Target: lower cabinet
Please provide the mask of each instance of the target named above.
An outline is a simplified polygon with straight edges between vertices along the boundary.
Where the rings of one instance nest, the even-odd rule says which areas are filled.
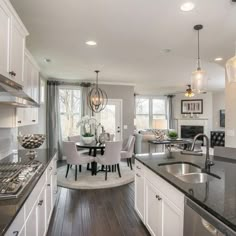
[[[135,207],[136,211],[145,225],[149,231],[151,235],[156,236],[183,236],[183,228],[184,206],[184,195],[168,183],[163,179],[155,174],[153,172],[137,161],[136,160],[135,169],[136,173],[135,180]]]
[[[8,236],[42,236],[46,235],[48,226],[52,213],[55,201],[56,195],[57,172],[56,171],[57,156],[56,154],[41,177],[33,190],[13,222],[9,228],[5,235]]]

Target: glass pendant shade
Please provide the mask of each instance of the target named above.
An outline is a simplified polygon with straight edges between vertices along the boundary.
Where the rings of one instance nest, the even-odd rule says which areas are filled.
[[[186,92],[185,95],[185,97],[193,97],[195,94],[192,92]]]
[[[192,88],[192,89],[195,93],[199,93],[206,92],[207,90],[207,73],[204,71],[200,69],[195,70],[197,71],[192,72],[191,82]]]
[[[226,68],[228,80],[230,82],[236,82],[236,56],[234,56],[234,57],[228,60],[226,64]]]
[[[93,112],[98,113],[104,109],[106,107],[108,99],[106,92],[98,87],[98,75],[99,71],[95,71],[97,74],[96,83],[95,85],[90,91],[87,98],[88,102],[88,105]]]

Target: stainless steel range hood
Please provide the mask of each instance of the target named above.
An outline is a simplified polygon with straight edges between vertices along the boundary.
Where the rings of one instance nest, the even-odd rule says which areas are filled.
[[[31,98],[23,91],[23,87],[19,84],[5,77],[0,74],[0,105],[3,104],[10,105],[18,107],[39,107],[39,104],[36,102]]]

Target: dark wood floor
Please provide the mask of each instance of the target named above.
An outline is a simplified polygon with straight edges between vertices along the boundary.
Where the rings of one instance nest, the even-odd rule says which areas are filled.
[[[74,190],[58,187],[58,196],[52,217],[47,236],[147,236],[149,234],[134,210],[134,183],[119,187],[107,189],[93,190]]]

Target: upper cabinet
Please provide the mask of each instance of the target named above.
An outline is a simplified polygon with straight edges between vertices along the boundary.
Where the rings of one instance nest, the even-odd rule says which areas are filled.
[[[28,34],[26,29],[8,0],[0,0],[0,40],[1,38],[0,45],[0,74],[22,85],[24,81],[23,73],[24,69],[24,58],[25,42],[25,38]]]

